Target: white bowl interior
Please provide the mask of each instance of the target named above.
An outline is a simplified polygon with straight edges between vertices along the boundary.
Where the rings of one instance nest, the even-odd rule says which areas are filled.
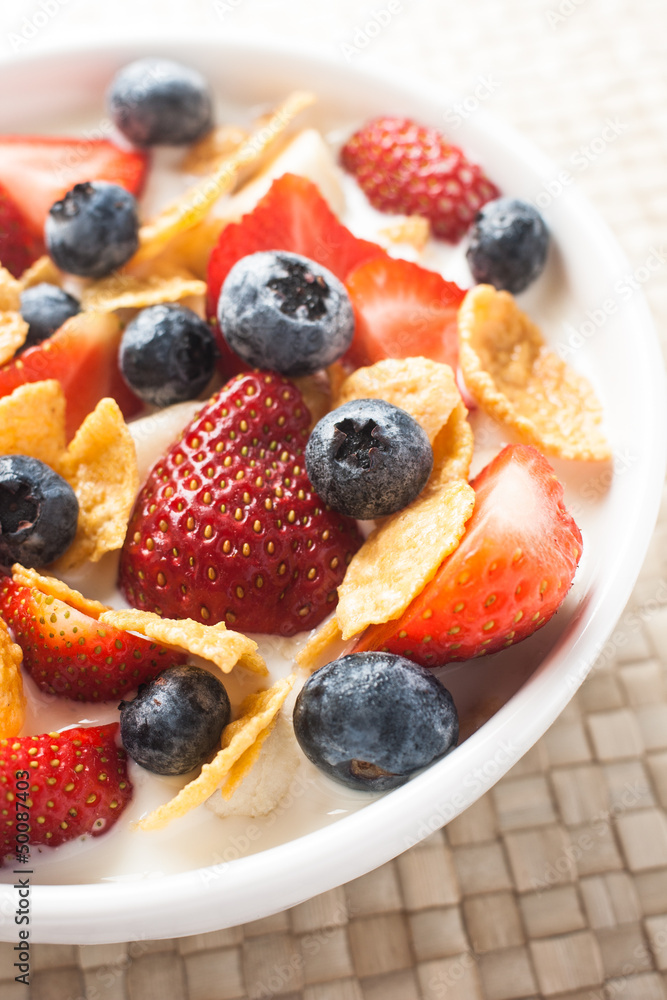
[[[563,609],[550,624],[517,649],[446,670],[446,681],[462,711],[491,717],[451,755],[389,795],[321,830],[245,858],[224,850],[217,865],[142,882],[136,880],[68,886],[34,885],[32,891],[32,940],[93,943],[194,934],[255,919],[294,904],[379,866],[458,814],[483,793],[539,738],[567,703],[604,646],[636,580],[654,525],[665,468],[665,391],[662,361],[648,311],[641,293],[626,295],[618,284],[629,268],[609,231],[579,193],[571,187],[555,197],[549,191],[558,170],[526,141],[507,127],[479,112],[463,124],[454,138],[484,164],[505,193],[536,199],[553,231],[555,248],[543,281],[523,299],[553,345],[571,349],[569,360],[592,380],[604,404],[615,469],[555,462],[556,470],[567,482],[566,497],[584,533],[585,552],[575,586]],[[355,122],[381,112],[404,113],[442,127],[451,96],[397,77],[370,74],[296,53],[201,42],[168,46],[118,45],[27,60],[0,67],[0,119],[2,131],[57,131],[59,119],[97,121],[104,130],[103,93],[116,68],[141,54],[165,54],[199,66],[221,96],[221,116],[274,102],[292,88],[312,88],[320,98],[314,118],[324,130]],[[0,886],[0,940],[14,939],[15,889]],[[615,304],[608,316],[602,305]]]

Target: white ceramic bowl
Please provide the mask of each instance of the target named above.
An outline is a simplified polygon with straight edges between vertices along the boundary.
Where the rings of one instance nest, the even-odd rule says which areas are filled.
[[[273,913],[356,877],[384,863],[457,815],[495,783],[549,727],[575,692],[605,645],[637,578],[654,525],[665,469],[665,388],[662,361],[648,311],[640,292],[627,297],[616,283],[629,268],[611,234],[581,195],[572,186],[555,198],[547,192],[558,169],[513,130],[478,111],[459,128],[453,138],[482,162],[505,193],[536,199],[543,207],[557,247],[539,287],[525,299],[552,342],[564,343],[572,333],[565,321],[581,329],[572,363],[593,380],[604,403],[617,469],[610,484],[610,468],[555,462],[585,536],[585,554],[567,604],[549,625],[515,650],[449,670],[446,680],[462,710],[492,717],[449,756],[394,792],[322,829],[261,852],[214,866],[159,878],[78,885],[32,885],[32,941],[94,943],[189,935],[249,921]],[[390,74],[367,73],[294,51],[190,41],[167,45],[120,44],[22,60],[0,66],[0,131],[31,132],[68,118],[100,120],[104,90],[117,67],[140,55],[165,54],[201,68],[219,93],[236,104],[255,105],[278,100],[293,88],[311,88],[320,96],[318,119],[325,127],[358,122],[378,112],[403,113],[442,127],[452,98],[425,85]],[[0,886],[0,939],[15,940],[16,890]],[[611,298],[618,308],[597,328],[588,315]]]

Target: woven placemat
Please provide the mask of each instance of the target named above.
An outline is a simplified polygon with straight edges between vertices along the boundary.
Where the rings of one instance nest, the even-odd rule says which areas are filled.
[[[647,560],[626,612],[582,689],[542,740],[494,789],[445,829],[375,872],[274,917],[237,928],[184,939],[103,946],[33,945],[31,987],[12,981],[13,945],[0,945],[0,999],[5,1000],[224,1000],[280,997],[289,1000],[512,1000],[524,998],[667,1000],[667,545],[667,509],[663,509]],[[345,60],[374,61],[414,70],[422,77],[454,87],[466,98],[456,114],[474,114],[480,105],[506,118],[534,140],[574,177],[609,223],[629,256],[632,274],[649,299],[660,332],[667,328],[667,193],[664,154],[667,139],[666,10],[663,0],[479,0],[465,7],[453,0],[323,4],[307,0],[274,3],[258,0],[190,0],[183,2],[120,0],[108,5],[52,0],[49,18],[28,42],[37,49],[65,40],[73,29],[85,28],[97,39],[122,18],[204,30],[310,42]],[[0,12],[0,39],[9,53],[35,21],[40,4],[21,0]]]

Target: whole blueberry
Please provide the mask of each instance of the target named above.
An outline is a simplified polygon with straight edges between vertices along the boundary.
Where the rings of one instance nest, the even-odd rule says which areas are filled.
[[[214,335],[209,325],[190,309],[176,304],[161,304],[142,309],[127,326],[122,336],[119,351],[119,363],[123,377],[134,393],[147,403],[161,407],[196,398],[208,384],[214,372],[217,353]]]
[[[127,262],[138,247],[138,222],[136,201],[133,195],[121,186],[101,181],[79,183],[67,192],[63,199],[54,203],[49,212],[45,226],[45,239],[48,251],[57,266],[68,273],[95,278],[103,277]]]
[[[231,349],[250,365],[274,370],[288,376],[310,374],[333,363],[348,349],[354,333],[354,314],[349,297],[342,283],[327,269],[301,255],[280,251],[264,251],[241,258],[231,269],[222,287],[218,308],[218,318],[223,335]]]
[[[211,129],[213,117],[212,100],[208,86],[203,76],[195,70],[168,59],[144,58],[128,64],[115,75],[107,94],[107,103],[110,116],[118,129],[135,145],[145,147],[158,144],[181,145],[192,143]]]
[[[65,552],[74,539],[77,527],[79,505],[72,487],[59,475],[43,462],[25,455],[0,456],[0,561],[6,565],[18,562],[27,567],[37,568],[49,565]]]
[[[204,763],[211,753],[220,746],[221,733],[229,721],[231,713],[229,699],[222,683],[211,672],[192,665],[179,665],[166,668],[148,683],[140,685],[134,701],[121,701],[119,706],[121,739],[127,753],[140,765],[153,773],[167,775],[183,774]]]
[[[400,656],[381,652],[365,652],[344,656],[324,666],[309,677],[296,700],[293,717],[296,738],[307,758],[332,778],[353,788],[383,792],[404,783],[413,773],[445,755],[456,743],[458,736],[458,716],[451,695],[432,672]]]
[[[49,338],[66,320],[79,313],[81,308],[78,300],[63,289],[55,285],[44,282],[24,290],[21,294],[21,315],[29,326],[27,337],[23,349],[33,346]]]
[[[501,198],[488,202],[478,213],[470,233],[470,241],[466,256],[475,282],[490,284],[497,288],[516,294],[527,288],[542,272],[546,262],[549,240],[549,232],[540,213],[531,205],[518,199]]]
[[[348,402],[326,414],[314,427],[305,450],[306,471],[315,490],[330,507],[339,512],[358,519],[371,519],[396,512],[416,498],[426,484],[433,465],[433,452],[427,435],[416,421],[404,410],[380,399],[362,399]]]

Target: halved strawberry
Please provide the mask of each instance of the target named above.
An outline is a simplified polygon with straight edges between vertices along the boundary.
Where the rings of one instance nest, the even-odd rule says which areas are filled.
[[[229,374],[245,369],[243,363],[229,350],[217,327],[217,306],[221,288],[230,269],[240,258],[258,251],[285,250],[303,255],[326,267],[343,281],[349,272],[363,261],[379,256],[386,256],[384,250],[376,244],[359,239],[340,223],[315,185],[305,178],[290,174],[285,174],[273,182],[270,189],[253,210],[239,221],[224,228],[210,258],[208,272],[207,314],[214,325],[222,354],[222,368]]]
[[[311,416],[296,386],[272,372],[252,372],[233,378],[200,412],[162,459],[156,463],[139,495],[129,523],[120,563],[119,583],[129,602],[140,609],[155,611],[172,618],[188,617],[210,624],[222,620],[237,630],[289,635],[315,627],[334,608],[347,563],[362,542],[355,521],[329,510],[315,493],[304,469],[304,450]]]
[[[0,368],[0,397],[9,394],[19,385],[49,379],[57,379],[61,384],[66,397],[67,437],[71,438],[85,416],[93,410],[101,398],[108,396],[115,398],[126,418],[138,413],[143,404],[128,388],[120,373],[117,357],[122,328],[115,314],[80,313],[66,322],[52,337],[26,350],[18,357]]]
[[[24,214],[32,231],[41,236],[46,218],[51,205],[62,197],[76,183],[101,180],[119,184],[137,196],[141,191],[149,162],[146,152],[122,150],[107,140],[56,136],[0,135],[0,181]]]
[[[363,263],[348,274],[345,283],[355,311],[355,334],[352,344],[343,359],[355,366],[369,365],[385,358],[425,357],[448,364],[456,371],[458,359],[457,311],[466,293],[454,283],[447,281],[439,274],[407,261],[384,256]]]
[[[8,270],[14,277],[18,277],[40,256],[44,253],[44,245],[42,239],[31,230],[24,215],[5,189],[0,184],[0,264]]]
[[[24,586],[8,577],[0,580],[0,612],[23,653],[23,666],[42,690],[70,699],[89,702],[116,699],[126,692],[133,690],[167,666],[186,662],[185,654],[158,645],[140,636],[102,624],[81,610],[34,587]]]
[[[59,732],[0,740],[0,795],[3,805],[0,827],[0,860],[10,855],[27,860],[32,848],[44,846],[54,847],[85,835],[98,836],[113,826],[132,797],[132,785],[128,777],[125,751],[116,744],[118,722],[102,726],[78,727]]]
[[[522,640],[546,623],[561,605],[571,585],[582,550],[581,532],[563,505],[563,488],[547,460],[532,446],[508,445],[487,465],[471,484],[476,492],[476,504],[459,547],[445,559],[432,581],[397,620],[368,628],[357,644],[354,651],[382,649],[405,656],[425,666],[436,666],[493,652]]]

